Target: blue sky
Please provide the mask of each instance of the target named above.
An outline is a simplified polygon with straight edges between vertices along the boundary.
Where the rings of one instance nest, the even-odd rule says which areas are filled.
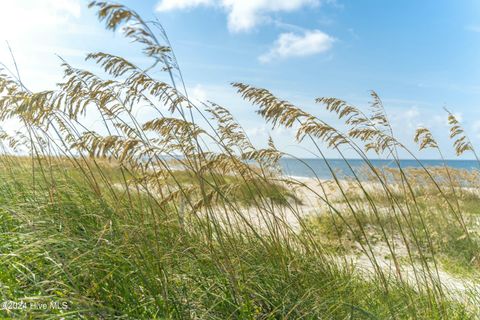
[[[362,107],[369,105],[369,90],[375,90],[383,99],[397,135],[415,150],[412,139],[415,128],[421,125],[431,128],[449,158],[454,156],[448,137],[445,114],[442,108],[447,107],[460,117],[472,140],[480,146],[480,0],[399,0],[395,1],[363,0],[153,0],[149,1],[118,1],[135,9],[145,17],[158,17],[167,31],[183,71],[190,93],[198,98],[212,100],[229,107],[259,146],[271,135],[279,147],[298,156],[307,156],[308,152],[296,146],[289,131],[281,130],[272,131],[254,112],[254,108],[240,99],[228,84],[234,80],[269,89],[276,94],[334,123],[334,119],[312,101],[319,96],[335,96]],[[85,67],[84,54],[91,51],[105,51],[123,55],[133,60],[142,59],[136,48],[122,39],[120,35],[105,31],[92,12],[86,8],[86,0],[20,0],[0,2],[0,40],[9,40],[19,64],[24,81],[34,89],[49,89],[60,80],[61,74],[57,53],[76,66]],[[0,60],[7,64],[11,62],[6,46],[0,44]],[[425,152],[419,155],[424,158],[435,158],[435,153]]]

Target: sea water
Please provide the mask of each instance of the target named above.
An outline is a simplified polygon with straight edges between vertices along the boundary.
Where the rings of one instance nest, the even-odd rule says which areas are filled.
[[[358,159],[350,159],[346,160],[338,159],[305,159],[281,158],[280,164],[283,174],[296,177],[303,177],[325,179],[332,179],[331,168],[339,178],[352,177],[354,172],[360,174],[362,169],[368,165],[364,160]],[[442,167],[447,166],[455,169],[476,170],[480,170],[480,163],[474,160],[441,160],[400,160],[397,162],[394,160],[369,160],[370,164],[377,168],[396,168],[400,165],[401,168],[409,168],[434,167]]]

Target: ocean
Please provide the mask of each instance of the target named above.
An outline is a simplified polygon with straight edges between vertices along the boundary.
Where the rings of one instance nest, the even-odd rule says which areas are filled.
[[[331,179],[332,176],[326,162],[327,161],[339,178],[351,177],[353,175],[346,162],[340,159],[304,159],[282,158],[280,161],[282,172],[285,175],[297,177],[317,177],[321,179]],[[420,160],[421,164],[415,160],[400,160],[400,166],[403,168],[418,168],[422,165],[426,167],[443,167],[445,163],[441,160]],[[474,160],[446,160],[445,164],[449,167],[457,169],[476,170],[480,169],[480,164]],[[397,163],[391,160],[369,160],[377,168],[388,167],[393,168],[397,168]],[[364,161],[359,159],[349,159],[348,162],[356,173],[361,173],[360,169],[366,165]]]

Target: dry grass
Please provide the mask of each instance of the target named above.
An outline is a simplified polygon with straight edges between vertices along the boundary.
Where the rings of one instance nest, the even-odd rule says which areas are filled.
[[[335,150],[345,161],[344,152],[348,147],[365,161],[365,179],[352,171],[352,178],[346,182],[339,179],[329,164],[334,179],[327,183],[317,179],[312,184],[280,176],[278,162],[284,154],[270,138],[267,148],[257,149],[227,109],[212,103],[194,103],[189,99],[179,67],[164,30],[158,22],[145,22],[137,13],[121,5],[93,1],[91,6],[110,30],[122,29],[124,36],[139,45],[152,64],[143,67],[116,55],[101,52],[89,54],[86,59],[103,69],[103,78],[89,71],[77,69],[63,61],[64,79],[54,91],[30,92],[13,72],[0,75],[0,121],[15,119],[22,124],[15,136],[1,132],[0,183],[0,209],[3,240],[0,245],[1,298],[10,301],[68,301],[68,309],[31,310],[2,310],[5,316],[27,318],[177,318],[181,319],[392,318],[464,319],[478,317],[478,291],[463,292],[462,299],[443,285],[443,268],[476,274],[478,267],[478,218],[476,214],[478,177],[466,172],[422,167],[414,172],[400,167],[399,150],[415,155],[394,137],[381,100],[374,91],[369,115],[337,98],[317,98],[317,102],[346,122],[346,133],[265,90],[234,82],[239,93],[258,108],[258,112],[270,125],[294,130],[299,144],[311,140],[320,159],[326,147]],[[450,114],[451,134],[457,153],[475,152],[457,120]],[[439,148],[429,130],[422,127],[415,136],[421,148]],[[369,159],[370,151],[399,165],[395,170],[381,171]],[[354,267],[347,258],[353,253],[369,263],[368,275]],[[133,112],[142,105],[151,108],[151,118],[140,124]],[[94,128],[84,127],[84,116],[88,111],[97,115],[103,124]],[[151,70],[164,70],[163,77],[153,78]],[[304,219],[307,200],[314,205]],[[384,268],[387,255],[391,269]],[[414,276],[405,276],[405,266]]]

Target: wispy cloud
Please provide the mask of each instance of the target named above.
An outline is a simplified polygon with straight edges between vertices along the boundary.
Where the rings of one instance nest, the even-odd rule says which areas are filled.
[[[203,85],[199,84],[196,84],[191,91],[191,98],[196,102],[207,102],[208,98],[207,94],[207,90],[205,89]]]
[[[83,0],[19,0],[15,1],[0,1],[0,62],[14,72],[13,59],[18,65],[20,76],[28,88],[34,91],[38,90],[53,89],[62,75],[61,63],[56,54],[79,67],[83,67],[84,53],[91,50],[90,45],[97,40],[93,38],[104,32],[102,25],[90,22],[94,19],[93,13],[87,21],[86,8],[87,1]],[[13,52],[14,60],[6,44],[4,40],[8,41]]]
[[[466,30],[473,32],[480,33],[480,25],[470,25],[466,27],[465,26]]]
[[[192,8],[200,6],[209,6],[214,4],[215,3],[211,0],[162,0],[157,4],[156,9],[157,11],[161,12],[175,10],[179,10]]]
[[[274,12],[289,12],[294,11],[306,6],[315,6],[320,4],[320,0],[161,0],[155,9],[160,12],[185,9],[203,6],[213,6],[221,8],[227,13],[229,30],[233,32],[240,32],[250,30],[262,22],[269,20],[269,15]]]
[[[472,126],[472,130],[474,134],[474,135],[478,140],[480,137],[480,121],[475,121]]]
[[[266,53],[259,57],[260,62],[265,63],[278,59],[283,59],[291,57],[302,57],[326,52],[332,48],[335,39],[327,34],[319,30],[309,30],[311,31],[306,31],[302,34],[288,33],[281,33],[271,49]]]
[[[0,40],[9,40],[23,38],[21,39],[32,37],[35,32],[40,32],[68,24],[71,19],[80,17],[82,4],[81,0],[39,0],[35,1],[29,0],[21,0],[17,1],[3,1],[0,5]]]

